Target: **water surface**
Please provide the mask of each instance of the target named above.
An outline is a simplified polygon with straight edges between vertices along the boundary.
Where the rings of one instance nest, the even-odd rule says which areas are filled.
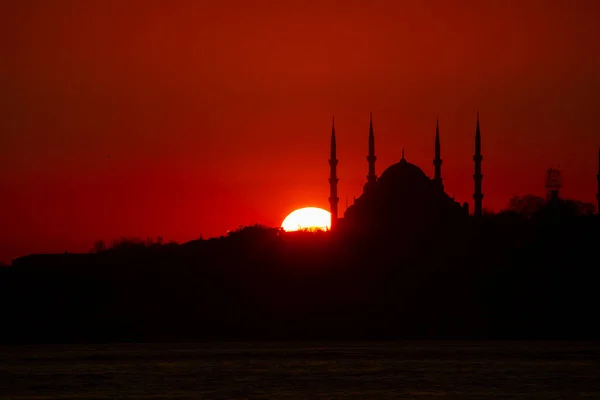
[[[0,399],[149,399],[158,398],[181,399],[389,399],[600,399],[600,344],[577,343],[254,343],[202,344],[128,344],[110,345],[0,346]]]

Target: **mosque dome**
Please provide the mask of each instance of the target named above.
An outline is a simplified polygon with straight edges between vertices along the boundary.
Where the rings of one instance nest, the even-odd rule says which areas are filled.
[[[344,217],[351,225],[364,227],[371,226],[377,229],[400,229],[418,230],[449,217],[464,216],[464,211],[461,205],[448,196],[440,185],[429,177],[417,166],[402,158],[399,162],[387,168],[381,175],[372,189],[364,192],[346,212]]]
[[[394,191],[403,191],[401,192],[420,190],[424,190],[429,186],[433,186],[433,183],[429,177],[417,166],[406,161],[403,157],[401,161],[391,166],[384,171],[377,182],[377,188],[379,192],[383,191],[387,192]]]

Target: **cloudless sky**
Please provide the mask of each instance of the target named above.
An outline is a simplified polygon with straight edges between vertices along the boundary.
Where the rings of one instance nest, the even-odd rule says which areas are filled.
[[[564,172],[564,196],[595,203],[600,137],[600,3],[594,0],[378,1],[261,1],[7,0],[0,3],[0,261],[34,252],[88,251],[96,239],[111,240],[122,236],[155,237],[181,241],[220,235],[240,225],[256,223],[278,226],[288,213],[302,206],[328,207],[328,162],[331,119],[335,115],[338,144],[340,208],[343,213],[346,197],[358,196],[367,177],[368,114],[373,111],[378,173],[399,160],[404,146],[407,158],[432,176],[435,117],[440,119],[444,181],[447,193],[472,204],[473,146],[476,110],[480,111],[483,148],[484,207],[499,211],[513,194],[544,194],[545,169],[559,166]]]

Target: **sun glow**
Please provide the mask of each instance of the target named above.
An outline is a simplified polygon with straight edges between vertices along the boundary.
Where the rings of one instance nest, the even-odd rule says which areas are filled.
[[[282,223],[282,228],[286,231],[296,231],[305,229],[316,230],[328,230],[331,226],[331,214],[327,211],[323,209],[314,207],[305,207],[307,208],[298,209],[289,214]]]

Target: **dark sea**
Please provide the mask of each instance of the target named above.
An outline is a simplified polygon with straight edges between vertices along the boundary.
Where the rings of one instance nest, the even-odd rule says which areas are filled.
[[[435,343],[402,342],[398,343],[237,343],[215,344],[157,344],[0,346],[0,398],[5,399],[422,399],[600,399],[600,344],[578,343]]]

